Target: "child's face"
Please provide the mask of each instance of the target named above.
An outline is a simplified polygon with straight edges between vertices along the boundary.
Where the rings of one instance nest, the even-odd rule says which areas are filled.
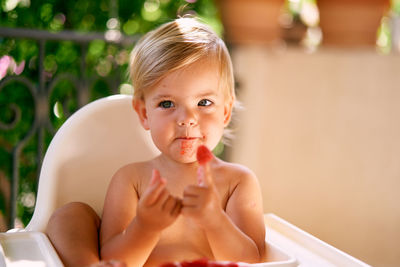
[[[140,100],[135,102],[135,107],[144,128],[150,130],[154,143],[162,153],[176,161],[184,163],[195,162],[197,147],[202,144],[211,149],[215,147],[222,137],[224,128],[228,123],[231,115],[232,105],[232,100],[225,99],[224,93],[219,86],[219,73],[217,64],[211,64],[207,61],[199,61],[184,69],[178,70],[168,75],[164,78],[155,86],[145,93],[144,97],[144,101]]]

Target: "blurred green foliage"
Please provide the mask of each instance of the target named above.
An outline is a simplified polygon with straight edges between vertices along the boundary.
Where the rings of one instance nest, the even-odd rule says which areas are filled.
[[[391,0],[391,7],[392,11],[395,15],[400,16],[400,0]]]
[[[132,1],[124,0],[114,1],[96,0],[85,1],[71,0],[0,0],[0,27],[37,29],[55,32],[68,30],[83,33],[100,32],[115,29],[128,36],[140,35],[167,21],[186,14],[196,15],[212,26],[217,33],[221,34],[222,26],[213,0],[186,1],[182,0],[138,0]],[[69,115],[78,108],[77,98],[79,85],[89,87],[90,101],[112,94],[112,88],[116,86],[113,81],[117,80],[122,84],[128,82],[126,72],[131,48],[99,40],[89,42],[87,46],[71,41],[47,41],[45,45],[45,56],[43,62],[46,92],[48,97],[49,116],[52,127],[45,129],[45,150],[55,130],[59,128]],[[9,217],[8,204],[9,192],[8,188],[12,174],[13,150],[29,134],[35,119],[35,95],[31,93],[27,84],[20,81],[14,81],[0,87],[0,124],[7,124],[18,121],[16,125],[7,129],[0,129],[0,200],[0,215]],[[38,170],[38,136],[37,132],[26,139],[19,161],[19,174],[20,178],[17,208],[17,217],[25,226],[32,216],[36,193]],[[39,88],[39,43],[34,40],[3,37],[0,32],[0,58],[8,54],[17,64],[26,63],[21,76],[25,77],[32,83],[32,87]],[[83,73],[81,69],[83,55],[85,68]],[[82,77],[86,78],[87,84],[81,85]],[[8,76],[17,74],[8,71]],[[112,16],[117,16],[117,20],[112,20]],[[12,107],[18,107],[17,111]]]

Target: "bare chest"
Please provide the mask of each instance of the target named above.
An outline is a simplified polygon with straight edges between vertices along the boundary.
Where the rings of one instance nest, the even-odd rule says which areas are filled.
[[[181,215],[171,226],[164,230],[157,245],[156,245],[144,266],[158,266],[166,262],[190,260],[205,258],[212,259],[213,257],[211,250],[206,237],[202,229],[198,226],[190,219],[186,218]]]

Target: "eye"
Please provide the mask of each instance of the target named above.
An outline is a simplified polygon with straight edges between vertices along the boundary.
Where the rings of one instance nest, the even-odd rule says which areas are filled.
[[[166,100],[167,101],[163,101],[158,104],[158,106],[162,108],[167,109],[174,107],[174,103],[172,101]]]
[[[210,106],[212,103],[213,102],[207,99],[203,99],[198,102],[198,106]]]

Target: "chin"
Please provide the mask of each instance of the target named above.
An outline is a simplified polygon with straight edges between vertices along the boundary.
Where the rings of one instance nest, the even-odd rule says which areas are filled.
[[[180,158],[176,159],[177,162],[187,164],[193,163],[197,161],[195,157],[178,157]]]

